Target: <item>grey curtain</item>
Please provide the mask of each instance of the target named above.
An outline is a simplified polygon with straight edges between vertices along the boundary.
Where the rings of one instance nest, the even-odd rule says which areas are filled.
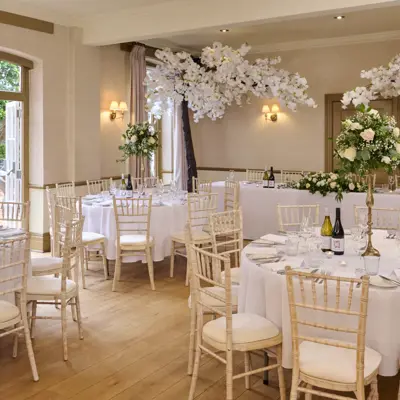
[[[145,110],[146,102],[144,81],[146,76],[145,46],[139,45],[134,45],[131,52],[130,57],[130,120],[131,124],[145,122],[147,119],[147,114]],[[133,177],[141,177],[141,165],[143,161],[145,169],[144,172],[144,176],[150,176],[150,164],[148,158],[141,159],[141,157],[132,157],[130,160],[129,171]]]
[[[173,156],[173,168],[174,174],[173,178],[176,182],[177,186],[180,190],[187,190],[187,166],[185,145],[183,128],[182,113],[182,106],[181,105],[177,106],[174,106],[174,120],[173,141],[174,145]]]
[[[193,192],[192,181],[192,177],[197,177],[197,168],[194,150],[192,139],[189,114],[187,101],[182,101],[182,126],[184,138],[186,159],[187,167],[187,189],[189,192]]]

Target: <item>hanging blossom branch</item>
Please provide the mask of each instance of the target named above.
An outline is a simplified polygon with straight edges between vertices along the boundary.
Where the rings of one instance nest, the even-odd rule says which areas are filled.
[[[307,91],[308,87],[307,80],[299,75],[274,67],[282,60],[278,57],[274,58],[257,59],[253,64],[244,58],[251,48],[245,44],[236,50],[215,42],[212,47],[204,48],[201,55],[200,63],[196,63],[190,54],[183,52],[173,53],[169,48],[156,51],[156,55],[163,63],[150,72],[145,82],[148,93],[148,101],[147,108],[155,117],[159,117],[168,110],[170,102],[178,104],[185,100],[194,114],[195,123],[206,115],[213,120],[223,117],[227,107],[234,103],[241,105],[244,98],[249,102],[249,94],[264,98],[278,98],[290,109],[295,111],[298,104],[304,104],[311,107],[316,107],[314,100],[308,96]]]
[[[358,87],[351,91],[345,93],[342,100],[343,108],[346,108],[349,104],[353,103],[354,106],[357,107],[363,104],[367,107],[370,101],[375,99],[379,96],[386,98],[396,97],[400,95],[400,53],[390,61],[387,67],[383,66],[365,71],[366,70],[361,71],[361,77],[370,80],[370,84],[366,87]]]

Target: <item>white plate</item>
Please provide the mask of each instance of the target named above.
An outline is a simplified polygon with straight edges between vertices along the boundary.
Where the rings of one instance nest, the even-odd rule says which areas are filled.
[[[377,275],[375,276],[370,276],[370,284],[373,286],[384,288],[395,288],[400,286],[396,284],[386,280]]]

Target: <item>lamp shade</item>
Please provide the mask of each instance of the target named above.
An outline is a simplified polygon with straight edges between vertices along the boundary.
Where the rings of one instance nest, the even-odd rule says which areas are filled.
[[[276,104],[275,103],[272,107],[272,113],[279,113],[280,110],[278,105]]]
[[[110,105],[110,111],[115,111],[119,110],[118,103],[117,101],[112,101]]]
[[[123,112],[128,110],[127,103],[122,101],[119,103],[119,107],[120,111],[124,111]]]
[[[264,105],[262,109],[262,113],[265,114],[270,113],[270,109],[268,105]]]

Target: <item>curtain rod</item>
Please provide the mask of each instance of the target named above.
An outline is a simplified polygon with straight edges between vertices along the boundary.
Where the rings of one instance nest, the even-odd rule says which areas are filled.
[[[121,50],[130,52],[135,45],[144,47],[154,52],[157,50],[159,50],[160,49],[152,46],[149,46],[145,44],[138,42],[126,42],[120,44],[120,48]]]

